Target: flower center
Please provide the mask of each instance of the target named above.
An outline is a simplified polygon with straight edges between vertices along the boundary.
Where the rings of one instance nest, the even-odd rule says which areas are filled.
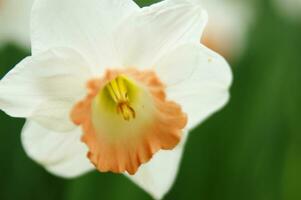
[[[117,135],[127,135],[127,129],[131,133],[133,128],[145,123],[145,120],[151,121],[151,113],[153,112],[154,108],[151,95],[140,82],[134,80],[128,76],[121,74],[119,74],[113,77],[109,77],[106,81],[103,82],[103,86],[100,86],[97,92],[93,98],[91,103],[91,117],[93,122],[93,126],[97,129],[106,130],[106,131],[110,137],[114,137]]]
[[[135,118],[136,116],[135,110],[130,106],[130,100],[128,94],[128,82],[125,76],[120,75],[106,84],[107,85],[103,88],[105,89],[109,92],[111,99],[115,102],[116,106],[116,112],[122,116],[124,120],[128,121]]]
[[[89,148],[88,157],[98,170],[104,172],[111,171],[117,173],[121,173],[126,171],[130,174],[135,174],[140,165],[149,161],[155,153],[161,149],[173,149],[180,141],[182,130],[185,126],[187,122],[187,117],[181,110],[180,106],[173,102],[167,100],[165,95],[164,86],[153,71],[140,71],[135,69],[107,70],[102,79],[96,79],[89,81],[87,85],[89,90],[86,98],[76,104],[71,113],[71,119],[77,125],[81,126],[84,132],[82,140]]]

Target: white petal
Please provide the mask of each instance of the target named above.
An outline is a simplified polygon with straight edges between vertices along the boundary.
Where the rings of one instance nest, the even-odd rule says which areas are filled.
[[[43,166],[49,171],[55,175],[68,178],[75,177],[94,169],[93,165],[91,164],[89,160],[86,156],[88,150],[84,143],[82,143],[80,139],[81,135],[80,129],[76,129],[70,132],[59,133],[44,128],[36,123],[31,121],[27,121],[23,129],[22,134],[22,143],[27,155],[37,162]]]
[[[101,70],[105,67],[111,67],[119,64],[114,57],[114,48],[112,45],[111,32],[120,22],[126,16],[135,11],[139,10],[139,7],[131,0],[75,0],[38,0],[34,5],[32,16],[32,50],[33,54],[46,50],[55,46],[63,46],[72,47],[84,54],[93,65],[95,71]]]
[[[154,69],[162,82],[166,85],[170,87],[173,85],[178,84],[183,81],[184,81],[192,75],[195,71],[198,66],[199,53],[198,48],[199,50],[199,46],[194,44],[185,44],[179,46],[173,50],[161,57],[158,61],[154,66]]]
[[[207,13],[197,4],[192,4],[185,1],[171,1],[169,0],[141,9],[141,12],[135,13],[128,17],[115,32],[116,42],[116,48],[118,52],[119,58],[124,66],[144,68],[150,67],[165,53],[181,43],[194,42],[199,43],[203,29],[207,21]]]
[[[177,176],[178,171],[183,153],[186,140],[187,140],[188,132],[183,133],[183,138],[181,142],[175,149],[171,150],[162,150],[155,154],[153,158],[147,163],[141,166],[136,174],[132,176],[127,174],[126,176],[135,183],[151,195],[154,199],[159,200],[163,198],[166,193],[170,190]]]
[[[9,72],[0,82],[0,109],[4,111],[8,114],[14,117],[32,118],[47,127],[57,130],[65,131],[74,128],[74,126],[71,122],[69,116],[71,108],[77,100],[83,96],[86,92],[85,88],[86,80],[90,77],[90,73],[88,69],[87,64],[80,54],[70,49],[62,48],[57,48],[35,56],[29,57],[25,59]]]
[[[229,91],[228,91],[232,81],[232,75],[231,70],[227,62],[221,56],[201,45],[190,45],[186,45],[185,49],[188,52],[179,51],[179,54],[175,53],[171,54],[169,64],[170,67],[169,74],[158,74],[164,80],[174,80],[172,79],[180,80],[177,84],[167,85],[167,93],[168,97],[181,105],[183,109],[188,115],[188,123],[187,127],[190,129],[196,126],[212,114],[224,106],[229,98]],[[186,73],[182,73],[185,80],[177,77],[182,71],[192,71],[188,77]],[[184,70],[183,68],[188,68]]]

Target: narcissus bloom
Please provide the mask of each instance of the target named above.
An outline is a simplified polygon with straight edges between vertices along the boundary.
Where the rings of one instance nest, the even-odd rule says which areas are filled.
[[[34,0],[0,0],[0,47],[8,42],[12,42],[17,44],[23,47],[29,47],[30,45],[29,28],[30,30],[30,13],[33,1]]]
[[[204,8],[208,11],[209,19],[208,24],[206,27],[202,40],[205,45],[221,54],[222,55],[230,59],[235,59],[241,55],[245,48],[246,44],[246,39],[247,33],[252,22],[253,17],[253,13],[251,5],[246,1],[228,0],[194,0],[197,1],[202,1],[204,4]]]
[[[199,43],[201,35],[207,20],[207,15],[200,5],[184,0],[169,0],[140,9],[132,0],[77,0],[75,5],[74,0],[39,0],[34,4],[32,14],[32,56],[24,59],[0,81],[0,108],[12,117],[28,118],[22,133],[22,142],[28,155],[56,175],[66,177],[74,177],[93,169],[105,172],[125,173],[128,177],[151,194],[154,198],[159,199],[169,190],[175,178],[188,132],[213,113],[225,105],[229,97],[228,90],[232,79],[230,69],[226,61],[220,56]]]

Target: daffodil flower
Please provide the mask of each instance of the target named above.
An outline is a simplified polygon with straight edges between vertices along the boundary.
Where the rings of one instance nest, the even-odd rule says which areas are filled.
[[[249,28],[253,21],[253,11],[252,7],[249,3],[245,1],[227,0],[198,0],[203,2],[205,8],[208,12],[209,18],[208,24],[205,30],[203,38],[203,43],[210,48],[216,51],[222,55],[230,59],[235,59],[240,57],[246,46],[246,38]]]
[[[0,47],[8,42],[12,42],[23,47],[29,47],[30,45],[29,28],[30,30],[30,11],[32,6],[33,0],[0,0]]]
[[[176,176],[188,132],[225,105],[229,97],[228,89],[231,83],[231,71],[226,61],[220,56],[199,43],[208,16],[199,4],[183,0],[167,0],[148,7],[140,8],[131,0],[76,0],[39,0],[33,5],[31,30],[32,56],[25,58],[0,81],[0,108],[10,116],[26,118],[27,122],[22,132],[22,143],[27,154],[52,173],[64,177],[75,177],[93,169],[105,172],[123,173],[156,199],[161,199],[170,188]]]

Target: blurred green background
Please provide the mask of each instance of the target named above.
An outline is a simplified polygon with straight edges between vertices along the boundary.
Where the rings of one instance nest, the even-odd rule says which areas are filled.
[[[242,56],[230,62],[234,73],[234,82],[231,91],[232,98],[229,104],[222,110],[191,132],[178,177],[173,188],[166,196],[166,200],[269,200],[301,200],[301,45],[301,20],[289,20],[277,12],[272,1],[257,0],[252,2],[256,10],[254,22],[248,34],[247,47]],[[28,200],[79,200],[86,199],[117,200],[124,199],[151,200],[148,195],[123,176],[107,173],[92,172],[79,178],[71,180],[66,180],[55,177],[47,172],[26,156],[21,146],[20,133],[24,120],[13,119],[1,112],[0,117],[1,138],[0,147],[0,200],[13,200],[17,199]],[[30,54],[28,50],[21,49],[11,43],[0,50],[0,78],[23,57]],[[137,0],[138,4],[142,6],[151,4],[155,1]]]

